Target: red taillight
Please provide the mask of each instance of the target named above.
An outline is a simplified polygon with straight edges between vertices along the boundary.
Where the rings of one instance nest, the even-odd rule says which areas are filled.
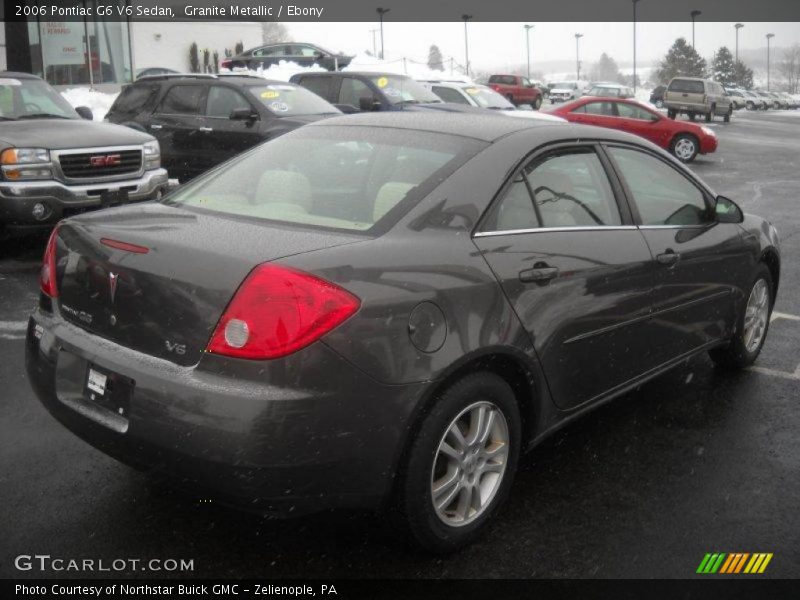
[[[220,68],[226,68],[230,69],[231,67],[232,61],[230,60],[222,60],[220,63]]]
[[[112,248],[128,252],[142,254],[146,254],[149,252],[149,248],[142,246],[109,238],[101,238],[100,242],[104,245]]]
[[[264,264],[255,268],[242,283],[217,325],[206,350],[212,353],[246,359],[272,359],[288,355],[309,345],[339,325],[357,311],[360,305],[359,299],[334,284],[306,273],[271,264]]]
[[[56,298],[58,294],[56,279],[56,242],[58,234],[57,226],[52,232],[48,241],[44,255],[40,275],[40,287],[42,292],[46,295],[52,298]]]

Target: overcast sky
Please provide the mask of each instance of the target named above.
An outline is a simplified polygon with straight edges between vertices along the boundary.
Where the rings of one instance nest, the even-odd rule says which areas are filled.
[[[632,62],[632,23],[584,23],[570,22],[566,23],[535,23],[531,35],[532,70],[537,70],[536,61],[575,60],[575,32],[584,33],[580,43],[581,60],[585,67],[596,61],[602,52],[607,52],[622,65]],[[457,62],[464,62],[464,22],[442,23],[400,23],[386,22],[383,27],[386,59],[406,57],[426,62],[430,45],[437,43],[446,59],[453,56]],[[525,32],[522,23],[498,23],[470,22],[469,27],[470,62],[475,70],[525,63]],[[288,24],[293,40],[315,42],[330,49],[353,53],[372,49],[372,29],[378,28],[378,23],[304,23]],[[692,28],[691,21],[667,23],[637,23],[637,61],[641,64],[660,59],[677,37],[684,36],[691,44]],[[774,33],[773,48],[800,42],[800,23],[745,23],[739,34],[740,50],[766,48],[765,34]],[[696,26],[696,48],[703,57],[710,57],[719,46],[726,45],[734,52],[735,42],[735,23],[712,23],[697,21]],[[380,41],[377,33],[377,46],[380,51]]]

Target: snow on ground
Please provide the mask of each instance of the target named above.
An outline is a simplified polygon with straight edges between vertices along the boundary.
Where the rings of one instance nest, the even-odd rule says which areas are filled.
[[[102,121],[108,111],[116,98],[117,93],[107,93],[101,92],[87,88],[69,88],[61,93],[70,104],[74,107],[83,106],[87,106],[92,110],[94,121]]]

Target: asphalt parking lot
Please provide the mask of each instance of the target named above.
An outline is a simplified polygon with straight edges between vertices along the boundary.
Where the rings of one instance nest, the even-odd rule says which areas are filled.
[[[800,124],[800,111],[739,112],[729,124],[713,123],[721,145],[717,154],[699,158],[691,167],[717,190],[776,224],[782,239],[783,265],[780,290],[769,336],[756,368],[734,375],[717,372],[703,355],[557,433],[523,460],[511,497],[485,539],[456,555],[435,559],[404,547],[381,517],[351,513],[275,521],[233,511],[175,491],[99,453],[62,428],[36,401],[25,378],[23,349],[25,320],[38,295],[38,265],[44,241],[38,238],[0,246],[0,528],[0,577],[82,576],[78,573],[16,571],[13,558],[21,554],[45,554],[68,558],[193,558],[195,577],[512,577],[691,577],[706,552],[767,552],[775,554],[764,576],[797,577],[800,560],[800,356]]]

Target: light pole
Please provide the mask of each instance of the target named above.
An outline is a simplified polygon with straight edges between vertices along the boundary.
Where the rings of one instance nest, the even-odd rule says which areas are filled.
[[[739,61],[739,30],[745,26],[741,23],[737,23],[734,25],[736,33],[735,58],[737,64]]]
[[[381,48],[380,59],[384,60],[384,43],[383,22],[384,16],[392,9],[381,8],[383,7],[378,7],[376,10],[379,16],[380,24],[380,30]]]
[[[534,28],[534,25],[525,24],[524,26],[526,34],[526,42],[527,64],[527,76],[530,80],[531,73],[531,69],[530,64],[531,64],[530,55],[530,43],[529,34],[530,30]]]
[[[775,36],[771,33],[766,34],[767,44],[767,91],[770,91],[770,40]]]
[[[473,19],[473,15],[463,14],[461,18],[464,22],[465,49],[465,60],[466,74],[468,78],[470,75],[469,49],[468,42],[468,35],[467,24],[469,20]]]
[[[580,68],[579,47],[579,41],[584,35],[580,33],[575,33],[576,45],[576,80],[580,81]]]
[[[637,5],[640,0],[632,0],[633,12],[633,86],[634,96],[635,96],[637,84],[636,69],[636,21],[637,15],[636,13]]]
[[[696,17],[700,16],[703,13],[699,10],[691,10],[690,14],[692,21],[692,44],[693,50],[695,47],[695,23]]]

